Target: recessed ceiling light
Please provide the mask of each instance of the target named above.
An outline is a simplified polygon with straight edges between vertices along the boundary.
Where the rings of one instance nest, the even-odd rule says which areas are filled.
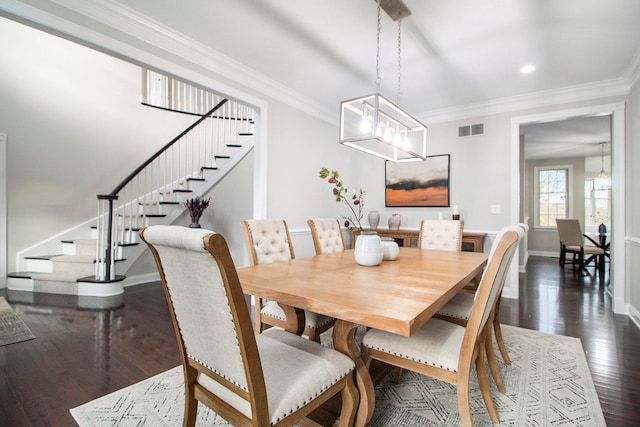
[[[529,73],[534,71],[535,70],[535,66],[531,64],[530,64],[523,66],[520,70],[520,72],[524,74],[525,73]]]

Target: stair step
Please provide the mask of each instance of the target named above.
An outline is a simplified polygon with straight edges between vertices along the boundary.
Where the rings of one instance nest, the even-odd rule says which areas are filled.
[[[162,218],[168,216],[165,214],[146,214],[143,216],[150,218]]]
[[[227,155],[215,155],[214,158],[217,159],[230,159],[231,157]]]
[[[51,260],[51,258],[56,257],[63,256],[63,254],[56,254],[52,255],[45,255],[31,256],[27,256],[23,257],[26,259],[41,260]]]
[[[199,181],[203,182],[207,180],[204,178],[187,178],[187,181]]]
[[[181,193],[190,193],[194,191],[187,189],[175,189],[171,191],[174,191],[172,192]]]
[[[33,275],[39,274],[43,274],[39,272],[23,271],[25,272],[12,272],[7,274],[7,277],[17,278],[24,279],[31,279]]]
[[[132,246],[136,246],[140,244],[141,243],[135,242],[130,242],[124,243],[126,242],[120,242],[122,243],[117,243],[117,246],[126,247]]]
[[[159,204],[162,205],[180,205],[180,202],[174,201],[160,201]]]
[[[252,136],[255,134],[251,133],[240,133],[237,135],[242,136]]]
[[[201,169],[204,170],[218,170],[218,167],[212,166],[202,166]]]
[[[107,279],[103,280],[95,279],[95,277],[94,276],[90,276],[77,279],[78,282],[99,283],[111,283],[124,281],[123,280],[127,277],[123,275],[115,275],[114,279]]]
[[[240,144],[226,144],[227,147],[232,148],[240,148],[243,146]]]

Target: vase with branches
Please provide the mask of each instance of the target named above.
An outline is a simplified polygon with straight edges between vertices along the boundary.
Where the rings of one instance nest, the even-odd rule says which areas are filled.
[[[188,199],[184,201],[184,205],[188,210],[190,214],[191,224],[188,226],[191,228],[201,228],[199,221],[205,209],[209,206],[210,198],[202,199],[198,196],[194,197],[195,198]]]
[[[328,168],[323,167],[320,171],[319,176],[322,179],[333,185],[333,193],[336,202],[346,204],[352,213],[347,216],[343,216],[344,222],[344,226],[350,229],[358,229],[363,232],[363,228],[361,222],[363,215],[365,191],[361,189],[354,191],[350,194],[342,181],[339,179],[340,175],[337,170],[330,171]]]

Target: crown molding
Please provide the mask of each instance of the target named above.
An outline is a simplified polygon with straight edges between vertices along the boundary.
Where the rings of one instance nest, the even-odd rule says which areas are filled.
[[[425,112],[415,116],[424,123],[431,124],[446,122],[488,115],[505,113],[555,105],[630,94],[630,87],[624,79],[620,78],[580,85],[570,86],[559,89],[548,90],[521,95],[496,99],[487,102],[477,103]]]
[[[0,9],[20,19],[37,25],[64,37],[83,42],[121,57],[149,66],[144,60],[149,56],[146,52],[151,45],[153,52],[161,52],[160,56],[167,61],[178,58],[213,72],[230,80],[332,124],[338,123],[335,111],[327,109],[309,98],[208,47],[140,14],[121,3],[115,1],[99,0],[88,2],[81,0],[51,0],[50,2],[81,16],[83,21],[89,22],[94,21],[108,28],[109,35],[95,31],[93,24],[81,25],[63,18],[58,10],[54,13],[25,4],[19,0],[3,0]],[[119,32],[126,35],[127,39],[118,36]],[[133,44],[128,42],[129,37],[133,39]]]
[[[116,1],[108,0],[95,0],[91,2],[80,0],[50,0],[50,2],[114,30],[134,39],[138,46],[128,45],[125,41],[98,32],[87,26],[80,25],[48,12],[26,4],[19,0],[3,0],[0,10],[63,35],[91,44],[120,56],[142,62],[149,56],[145,48],[151,46],[162,52],[163,59],[170,62],[172,58],[178,58],[206,69],[331,124],[337,124],[338,118],[336,111],[326,108],[313,100],[238,62],[143,15]],[[423,112],[414,116],[424,123],[432,124],[488,115],[497,114],[561,104],[629,94],[631,89],[640,81],[640,49],[634,57],[623,78],[614,79],[515,96],[496,99],[485,102],[464,105]]]
[[[640,81],[640,48],[639,48],[633,58],[631,62],[624,75],[624,79],[632,90]]]

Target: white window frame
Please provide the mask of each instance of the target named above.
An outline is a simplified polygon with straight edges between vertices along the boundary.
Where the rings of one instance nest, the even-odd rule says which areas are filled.
[[[551,170],[556,170],[563,169],[567,170],[566,196],[567,206],[567,218],[571,218],[573,215],[573,194],[572,190],[573,176],[573,169],[572,165],[548,165],[544,166],[538,166],[534,167],[534,228],[544,230],[557,230],[557,225],[544,226],[540,225],[539,216],[540,211],[539,176],[540,171]]]

